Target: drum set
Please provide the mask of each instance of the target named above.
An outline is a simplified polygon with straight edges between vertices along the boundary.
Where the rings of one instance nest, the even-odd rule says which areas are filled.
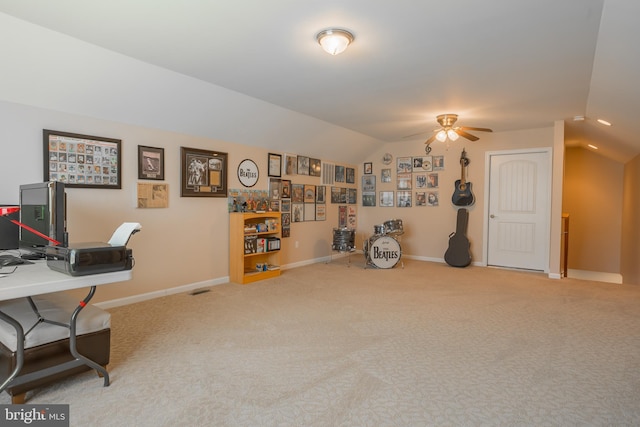
[[[368,239],[363,242],[363,250],[366,261],[366,264],[378,268],[394,268],[400,261],[402,253],[401,247],[399,242],[400,236],[404,233],[402,219],[392,219],[386,221],[381,225],[374,225],[374,234]]]

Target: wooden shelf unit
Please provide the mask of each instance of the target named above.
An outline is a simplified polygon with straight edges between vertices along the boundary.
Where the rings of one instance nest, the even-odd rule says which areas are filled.
[[[230,280],[235,283],[246,284],[280,275],[280,249],[274,250],[269,250],[268,244],[270,240],[274,245],[277,238],[277,247],[280,248],[281,230],[281,212],[249,213],[243,213],[231,212],[230,217]],[[256,242],[256,252],[246,253],[248,245],[254,238]],[[268,230],[262,231],[252,230],[259,224],[271,224]],[[257,271],[257,264],[267,264],[273,268],[266,271]],[[263,251],[258,252],[259,242],[263,238],[265,242]]]

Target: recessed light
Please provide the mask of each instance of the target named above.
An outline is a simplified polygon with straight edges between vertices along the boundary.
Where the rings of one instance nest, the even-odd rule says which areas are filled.
[[[611,126],[611,123],[603,119],[597,119],[598,122],[606,126]]]
[[[598,147],[592,144],[588,144],[588,147],[593,149],[596,150],[598,149]]]
[[[573,120],[576,121],[584,121],[585,119],[585,117],[581,115],[578,115],[574,116]]]

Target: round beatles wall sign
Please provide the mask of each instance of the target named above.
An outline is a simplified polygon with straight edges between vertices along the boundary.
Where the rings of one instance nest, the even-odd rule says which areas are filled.
[[[245,159],[239,163],[237,172],[238,178],[241,184],[246,187],[250,187],[254,186],[257,182],[259,177],[259,173],[258,168],[255,162],[249,159]]]

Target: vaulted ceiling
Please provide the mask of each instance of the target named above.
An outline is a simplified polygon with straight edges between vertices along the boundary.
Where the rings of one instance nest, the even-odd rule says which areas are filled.
[[[566,142],[571,145],[597,145],[601,154],[624,163],[640,153],[640,121],[635,117],[640,109],[640,50],[636,47],[640,34],[636,21],[640,13],[638,0],[484,0],[417,1],[413,0],[335,0],[313,1],[280,0],[204,1],[112,0],[103,2],[80,0],[0,0],[1,12],[99,46],[385,141],[401,143],[408,140],[427,139],[437,125],[435,117],[443,113],[458,113],[458,125],[492,128],[495,132],[552,126],[556,120],[566,120]],[[316,41],[316,33],[331,26],[345,28],[354,33],[355,41],[344,54],[332,57],[322,51]],[[604,118],[613,125],[605,128],[595,120]]]

